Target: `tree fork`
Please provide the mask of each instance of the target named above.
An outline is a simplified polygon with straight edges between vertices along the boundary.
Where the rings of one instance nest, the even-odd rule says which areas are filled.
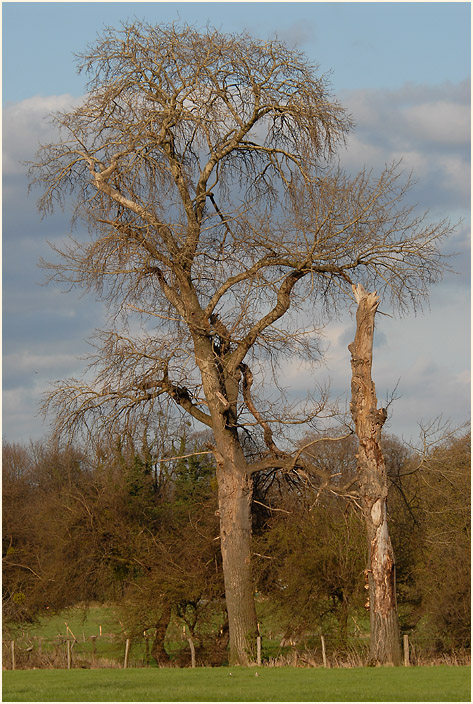
[[[159,668],[165,666],[169,663],[169,656],[166,651],[164,645],[165,638],[171,615],[171,604],[164,602],[163,605],[162,613],[158,621],[155,625],[155,634],[152,646],[151,653]]]
[[[387,504],[388,484],[385,462],[380,443],[382,428],[387,416],[385,408],[378,409],[374,382],[371,377],[374,321],[379,302],[376,292],[367,293],[362,285],[352,287],[358,306],[356,316],[356,332],[354,341],[348,347],[351,354],[352,380],[351,385],[352,398],[350,408],[359,442],[357,457],[358,480],[361,501],[367,532],[369,555],[369,563],[367,571],[369,591],[370,625],[370,659],[373,664],[386,665],[399,665],[401,661],[400,639],[395,588],[395,565],[394,554],[389,534],[387,518]]]

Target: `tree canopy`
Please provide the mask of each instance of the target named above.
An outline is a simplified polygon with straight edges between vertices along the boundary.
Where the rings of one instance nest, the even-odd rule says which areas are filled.
[[[33,180],[45,189],[38,205],[45,213],[72,193],[75,200],[75,217],[87,221],[92,236],[89,242],[71,240],[51,266],[54,278],[93,290],[108,301],[113,319],[120,314],[120,326],[97,335],[97,377],[91,386],[61,383],[61,391],[50,399],[60,427],[67,427],[86,412],[111,420],[167,395],[199,421],[213,428],[212,415],[202,400],[203,362],[196,352],[196,338],[205,339],[212,364],[222,368],[224,382],[239,376],[250,353],[257,356],[298,353],[319,358],[316,335],[306,335],[317,321],[285,316],[290,307],[325,302],[331,312],[339,298],[351,299],[351,281],[389,293],[397,307],[419,302],[445,266],[438,245],[449,230],[447,223],[429,224],[402,203],[409,185],[393,165],[376,179],[365,171],[351,178],[329,163],[351,126],[351,119],[330,94],[327,79],[318,77],[303,55],[276,41],[263,42],[246,35],[224,35],[212,29],[202,34],[189,27],[155,27],[137,23],[109,30],[82,56],[81,68],[89,75],[89,91],[81,107],[54,117],[63,139],[42,148],[32,169]],[[248,396],[240,399],[235,411],[235,391],[218,387],[239,423],[261,423],[264,414],[255,415]],[[135,336],[136,318],[148,321]]]

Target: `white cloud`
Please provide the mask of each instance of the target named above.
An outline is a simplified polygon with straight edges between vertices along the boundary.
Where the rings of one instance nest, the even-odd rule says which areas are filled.
[[[402,109],[400,113],[405,124],[404,129],[408,131],[412,139],[418,139],[430,141],[439,145],[456,145],[463,146],[469,142],[471,118],[469,106],[458,102],[449,102],[445,100],[439,100],[434,102],[425,102]]]
[[[8,375],[8,368],[14,369],[15,373],[19,375],[26,373],[35,373],[41,371],[52,371],[60,376],[62,371],[77,367],[77,358],[76,354],[64,353],[55,354],[52,349],[46,349],[41,353],[24,349],[5,355],[3,359],[4,369]]]
[[[82,341],[64,340],[49,344],[35,345],[34,339],[30,339],[26,343],[18,345],[17,349],[4,355],[3,360],[3,412],[2,421],[4,438],[8,441],[17,441],[32,438],[39,438],[45,434],[47,428],[40,414],[40,407],[46,393],[51,390],[51,383],[58,379],[81,376],[85,363],[77,357]]]
[[[419,184],[417,192],[421,194],[421,200],[429,207],[434,205],[438,208],[469,208],[470,198],[470,117],[469,84],[465,82],[456,85],[449,84],[433,87],[407,85],[396,91],[378,90],[353,92],[345,96],[343,102],[353,116],[356,126],[348,141],[347,151],[341,155],[342,165],[350,171],[357,171],[365,166],[379,171],[387,164],[401,160],[401,168],[408,172],[412,169]]]
[[[3,410],[2,415],[3,437],[6,442],[26,442],[29,440],[38,440],[44,437],[48,431],[48,425],[39,413],[39,405],[41,394],[36,393],[34,389],[29,385],[9,390],[3,390]]]
[[[67,94],[58,96],[36,96],[17,103],[7,104],[3,109],[2,129],[3,133],[3,176],[25,174],[25,167],[22,161],[32,160],[40,143],[45,142],[52,138],[55,130],[52,125],[49,116],[53,113],[67,109],[79,104],[83,100]]]

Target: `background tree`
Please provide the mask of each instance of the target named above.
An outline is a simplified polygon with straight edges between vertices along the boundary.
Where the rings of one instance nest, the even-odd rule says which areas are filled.
[[[30,559],[25,554],[31,528],[30,521],[31,512],[30,507],[33,494],[33,489],[31,473],[33,463],[27,449],[17,444],[12,445],[4,443],[2,449],[2,494],[3,500],[2,529],[3,589],[2,595],[3,615],[4,621],[27,620],[31,617],[31,606],[26,602],[30,586],[39,578]]]
[[[18,466],[18,447],[6,445],[3,449],[3,495],[4,507],[3,524],[4,616],[7,621],[29,621],[48,608],[52,610],[64,608],[86,599],[101,598],[104,592],[103,560],[97,541],[95,492],[90,480],[90,467],[84,454],[71,448],[60,449],[56,443],[36,444],[29,452],[24,450],[21,454],[24,471],[13,477],[12,466]]]
[[[263,617],[279,623],[284,633],[283,642],[310,642],[310,636],[325,635],[332,648],[347,651],[348,637],[355,629],[349,629],[349,619],[354,616],[356,624],[360,611],[363,619],[365,596],[363,573],[366,565],[366,551],[363,527],[357,508],[340,497],[325,495],[317,497],[317,492],[306,486],[302,497],[293,491],[282,502],[272,501],[273,514],[263,533],[255,538],[255,549],[257,556],[258,591],[264,595]]]
[[[82,421],[105,426],[143,414],[150,420],[165,397],[212,431],[218,489],[221,546],[230,634],[230,661],[248,664],[255,656],[256,619],[251,568],[251,478],[255,472],[273,467],[294,468],[302,459],[274,441],[295,412],[258,401],[255,388],[265,389],[280,356],[301,354],[307,359],[318,359],[317,339],[302,316],[283,317],[291,307],[293,311],[326,307],[332,315],[338,301],[350,297],[352,280],[390,295],[396,308],[418,303],[444,268],[438,245],[450,226],[430,223],[402,204],[408,184],[401,183],[395,168],[388,168],[377,180],[363,172],[353,179],[327,165],[352,122],[331,95],[325,78],[319,78],[303,56],[277,41],[263,42],[246,35],[232,36],[209,30],[202,34],[189,27],[151,27],[138,22],[107,31],[82,56],[82,67],[90,76],[88,96],[76,110],[54,116],[63,139],[42,148],[32,169],[33,182],[44,187],[39,209],[46,213],[73,193],[76,217],[90,224],[91,241],[70,241],[52,267],[54,278],[94,291],[110,304],[112,329],[97,335],[96,376],[92,382],[61,381],[46,405],[56,414],[58,432],[70,430]],[[242,428],[258,428],[265,445],[264,457],[249,462],[242,447]],[[296,422],[313,419],[324,406],[319,402],[305,409]]]
[[[170,479],[166,491],[154,503],[154,510],[148,502],[145,520],[140,520],[141,528],[129,544],[128,553],[130,562],[139,569],[125,581],[123,598],[120,605],[121,618],[128,632],[140,637],[144,630],[155,629],[151,653],[159,665],[169,663],[169,655],[164,645],[172,616],[187,626],[187,635],[193,638],[198,657],[219,663],[225,658],[225,643],[221,644],[216,632],[216,624],[225,622],[224,591],[218,535],[217,506],[214,463],[208,455],[191,455],[202,451],[202,439],[198,434],[188,439],[184,433],[177,448],[173,446],[168,450],[177,457],[167,469]]]
[[[226,620],[216,512],[215,470],[207,455],[168,462],[167,481],[156,486],[150,479],[150,467],[158,461],[147,446],[143,447],[124,435],[119,442],[102,440],[100,452],[88,457],[74,449],[61,450],[53,443],[35,446],[29,451],[19,446],[4,445],[3,466],[4,536],[3,555],[5,624],[30,622],[39,616],[82,603],[109,601],[120,605],[120,617],[129,636],[142,635],[144,629],[155,629],[151,653],[160,665],[169,660],[163,643],[172,614],[187,623],[190,634],[194,635],[198,654],[216,662],[225,657],[225,643],[218,633],[218,623]],[[180,445],[185,454],[200,450],[199,437]]]
[[[470,432],[450,433],[421,455],[404,447],[404,462],[390,475],[393,479],[389,500],[393,531],[393,540],[397,556],[398,570],[399,600],[401,611],[401,622],[406,630],[414,634],[414,641],[419,651],[453,653],[470,647],[471,605],[470,601],[471,579],[471,538],[470,515],[471,453]]]
[[[160,665],[177,660],[168,643],[182,637],[182,625],[193,636],[198,662],[216,664],[226,661],[228,636],[218,535],[217,500],[213,463],[209,454],[186,455],[202,452],[207,438],[185,434],[158,457],[139,433],[133,441],[123,433],[119,441],[96,438],[94,453],[89,454],[48,442],[27,446],[3,445],[3,626],[9,637],[16,628],[52,612],[92,601],[114,605],[128,637],[141,639],[145,630],[152,639],[152,654]],[[266,470],[256,475],[252,508],[254,523],[253,557],[261,628],[312,648],[311,634],[324,633],[328,649],[350,652],[366,629],[364,574],[367,556],[365,528],[356,502],[322,490],[322,480],[316,474]],[[391,435],[383,438],[382,446],[389,480],[388,511],[396,561],[397,595],[403,632],[409,633],[413,657],[432,657],[445,652],[461,656],[470,643],[470,528],[469,523],[470,447],[469,434],[453,434],[419,454]],[[305,450],[317,470],[327,472],[341,485],[356,475],[356,441],[352,434],[341,441],[320,440]],[[138,467],[146,477],[150,459],[157,480],[151,495],[147,481],[139,481]],[[187,664],[191,657],[185,640],[177,662]],[[300,445],[306,446],[313,437],[306,437]]]

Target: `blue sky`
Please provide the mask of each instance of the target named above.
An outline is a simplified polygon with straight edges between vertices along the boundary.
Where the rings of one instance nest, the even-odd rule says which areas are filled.
[[[323,72],[331,70],[335,92],[365,88],[397,88],[408,82],[438,84],[447,81],[459,81],[468,77],[470,64],[469,26],[470,6],[465,2],[331,2],[206,2],[135,2],[3,2],[3,54],[4,58],[3,101],[17,101],[34,95],[83,94],[84,78],[76,75],[73,54],[80,53],[102,27],[118,25],[121,21],[135,17],[154,23],[181,20],[203,27],[208,23],[227,32],[247,31],[264,38],[278,36],[301,46]]]
[[[102,304],[74,293],[64,294],[56,287],[39,285],[45,279],[37,264],[40,257],[50,257],[46,241],[59,241],[70,231],[67,212],[40,221],[35,208],[35,195],[27,197],[25,169],[19,162],[33,158],[39,141],[55,139],[45,118],[52,111],[69,106],[84,94],[84,77],[76,75],[74,53],[81,52],[105,25],[117,26],[122,21],[135,16],[151,23],[183,21],[203,27],[208,23],[227,32],[247,31],[265,39],[275,35],[305,52],[322,74],[330,70],[333,92],[352,114],[357,126],[340,161],[352,172],[369,165],[376,171],[394,159],[402,158],[405,170],[413,169],[418,182],[414,198],[436,218],[463,219],[448,247],[461,253],[452,263],[457,271],[432,290],[430,310],[417,317],[379,318],[376,343],[374,375],[380,400],[399,382],[399,399],[394,405],[389,430],[405,437],[415,436],[417,422],[440,415],[460,424],[469,414],[470,322],[469,304],[470,104],[470,3],[380,3],[269,2],[265,3],[116,3],[39,3],[3,2],[3,30],[3,430],[6,441],[25,441],[43,436],[48,429],[37,416],[39,401],[51,380],[80,374],[85,362],[77,357],[88,352],[87,338],[104,321]],[[346,347],[353,335],[353,319],[347,314],[326,329],[327,361],[321,375],[331,379],[334,396],[345,395],[349,387],[349,359]],[[295,392],[307,390],[308,378],[296,360],[285,370]]]

